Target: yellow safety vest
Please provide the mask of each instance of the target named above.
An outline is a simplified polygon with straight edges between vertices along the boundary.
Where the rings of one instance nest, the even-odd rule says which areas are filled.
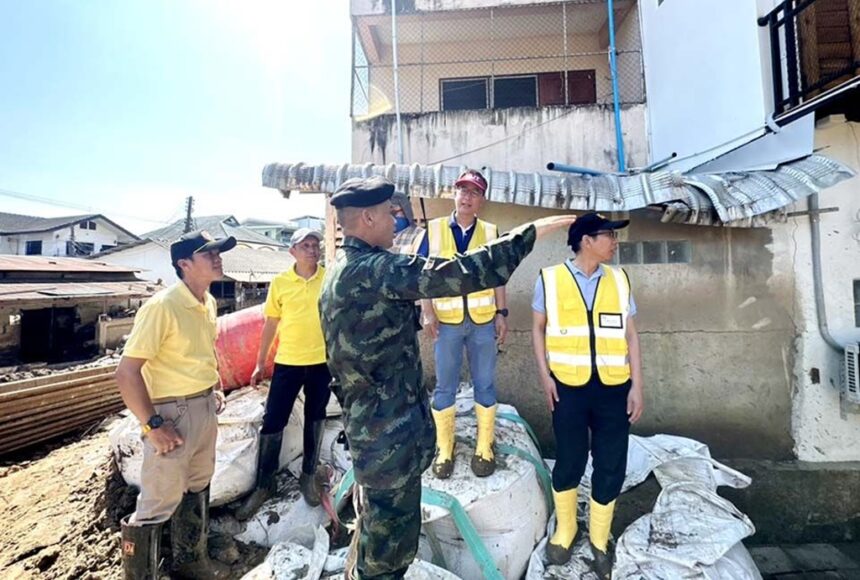
[[[557,379],[568,386],[584,386],[590,379],[596,366],[601,384],[612,386],[625,384],[631,378],[626,334],[628,322],[630,296],[629,280],[623,270],[601,265],[603,272],[598,284],[591,312],[587,310],[586,303],[573,274],[565,263],[540,270],[544,287],[547,322],[545,331],[547,356],[550,369]],[[592,354],[592,335],[595,350]]]
[[[470,318],[477,325],[492,321],[496,313],[494,289],[488,289],[463,296],[440,298],[432,301],[438,319],[441,323],[450,324],[461,324],[464,320],[464,303],[467,307]],[[455,239],[449,224],[450,217],[432,219],[428,224],[427,230],[429,254],[448,259],[454,257],[457,252]],[[474,231],[467,249],[472,250],[498,237],[498,230],[496,225],[476,219]]]

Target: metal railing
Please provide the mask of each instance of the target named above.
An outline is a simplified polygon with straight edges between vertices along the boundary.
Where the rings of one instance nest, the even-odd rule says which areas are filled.
[[[610,105],[613,101],[608,25],[607,0],[570,0],[559,2],[446,11],[398,13],[396,27],[397,60],[393,58],[393,35],[390,15],[362,16],[354,20],[352,95],[351,116],[357,120],[393,113],[398,98],[402,114],[417,114],[449,110],[465,110],[597,104]],[[620,104],[644,103],[645,95],[639,22],[636,0],[615,0],[615,30],[618,88]],[[395,95],[395,67],[399,86]]]
[[[772,11],[758,19],[758,24],[769,29],[775,116],[794,108],[838,84],[860,75],[860,26],[851,23],[860,17],[860,0],[844,0],[844,10],[839,2],[820,2],[816,0],[785,0],[776,6]],[[825,57],[829,57],[827,63],[822,63]],[[832,37],[822,38],[822,33]]]

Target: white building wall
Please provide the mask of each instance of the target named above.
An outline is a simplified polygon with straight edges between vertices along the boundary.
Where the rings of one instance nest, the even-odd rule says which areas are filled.
[[[73,235],[76,242],[94,244],[94,253],[101,251],[104,246],[112,247],[118,245],[119,241],[130,241],[129,236],[104,220],[96,219],[96,230],[84,229],[81,224],[74,225],[51,231],[27,234],[5,235],[0,242],[0,253],[23,255],[26,253],[26,241],[42,241],[42,256],[66,256],[67,242],[71,240]]]
[[[798,459],[809,461],[860,461],[860,414],[842,411],[838,389],[841,384],[842,354],[827,346],[819,332],[814,299],[809,218],[803,215],[773,229],[774,276],[772,282],[773,287],[786,287],[778,278],[793,280],[796,296],[787,298],[786,303],[794,303],[794,317],[798,332],[795,354],[792,429]],[[819,203],[822,208],[838,207],[840,211],[821,214],[821,262],[827,321],[833,337],[842,344],[860,342],[860,329],[855,324],[854,311],[853,282],[860,279],[860,178],[856,177],[823,192]],[[827,155],[844,163],[860,173],[860,123],[848,123],[840,116],[833,116],[817,125],[815,147],[824,149]],[[804,200],[793,207],[795,211],[807,210],[807,204]]]
[[[169,250],[151,242],[145,244],[98,257],[99,261],[111,264],[133,267],[142,269],[136,276],[145,280],[155,282],[159,280],[165,285],[174,284],[178,279],[171,264]]]
[[[773,111],[770,70],[769,44],[757,22],[758,16],[767,12],[770,4],[764,0],[699,0],[692,2],[666,0],[661,3],[655,1],[641,2],[640,9],[652,159],[662,159],[675,152],[680,158],[670,166],[677,170],[687,170],[764,134],[766,119]],[[810,143],[808,134],[800,143]],[[790,140],[798,136],[786,135]]]

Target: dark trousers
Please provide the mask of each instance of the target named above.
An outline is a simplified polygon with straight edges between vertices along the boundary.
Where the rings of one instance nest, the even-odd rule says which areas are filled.
[[[275,364],[263,420],[262,435],[280,433],[285,428],[300,390],[304,388],[305,399],[304,404],[303,461],[303,472],[312,474],[315,466],[304,464],[314,461],[316,446],[314,431],[314,422],[324,420],[326,416],[326,409],[331,393],[329,386],[331,376],[325,363],[314,365],[298,366]]]
[[[572,387],[555,380],[559,399],[552,414],[553,426],[557,450],[557,459],[552,474],[553,486],[556,491],[564,491],[578,487],[586,466],[590,446],[593,460],[593,471],[591,485],[591,497],[599,503],[605,505],[617,498],[622,488],[626,470],[629,430],[630,426],[626,409],[630,383],[617,386],[604,386],[594,379],[583,387]]]
[[[374,489],[361,486],[358,493],[358,511],[359,517],[357,566],[358,576],[361,580],[373,578],[375,580],[399,580],[403,577],[417,554],[421,524],[421,479],[415,478],[402,487],[391,489]]]

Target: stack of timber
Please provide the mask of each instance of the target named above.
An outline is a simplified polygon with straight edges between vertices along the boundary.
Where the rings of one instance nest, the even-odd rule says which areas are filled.
[[[96,422],[122,409],[123,405],[114,376],[117,364],[107,366],[68,372],[7,383],[0,385],[0,455],[59,436]]]

